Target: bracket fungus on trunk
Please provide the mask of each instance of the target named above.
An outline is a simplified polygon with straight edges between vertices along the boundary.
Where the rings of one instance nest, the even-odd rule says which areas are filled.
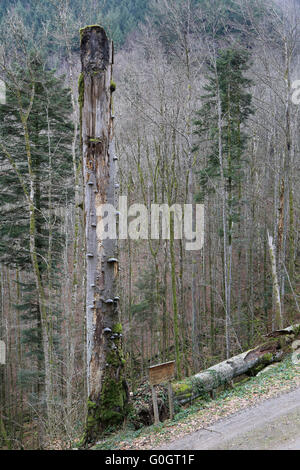
[[[88,412],[85,437],[85,444],[95,441],[109,425],[122,423],[126,414],[128,396],[124,373],[124,364],[118,303],[113,300],[116,296],[118,270],[110,268],[110,263],[116,264],[117,240],[101,239],[101,233],[98,229],[99,213],[98,209],[103,204],[115,204],[115,179],[116,167],[114,157],[112,106],[112,79],[113,47],[112,42],[108,40],[105,30],[98,24],[80,29],[82,70],[79,80],[79,92],[81,127],[81,138],[85,195],[85,220],[87,264],[86,306],[96,305],[93,309],[88,307],[86,312],[87,324],[87,361],[88,383]],[[108,333],[117,334],[112,342]]]

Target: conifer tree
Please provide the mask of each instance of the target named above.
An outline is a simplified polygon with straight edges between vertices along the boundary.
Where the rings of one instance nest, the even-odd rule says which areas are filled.
[[[0,261],[13,269],[17,269],[26,273],[26,281],[20,282],[21,301],[16,307],[25,326],[22,330],[22,340],[26,347],[26,354],[31,360],[31,370],[19,370],[19,384],[34,392],[31,399],[40,400],[44,382],[45,373],[41,311],[41,299],[32,275],[33,269],[30,245],[31,226],[32,222],[28,205],[27,195],[32,184],[34,197],[35,221],[34,242],[41,281],[46,293],[46,310],[49,329],[53,316],[59,317],[60,313],[55,304],[53,293],[58,284],[61,253],[64,241],[61,228],[62,221],[59,212],[59,208],[71,202],[73,197],[72,180],[72,158],[70,148],[72,136],[72,127],[70,119],[71,107],[69,93],[65,88],[63,78],[57,78],[54,71],[47,70],[42,58],[31,57],[28,70],[23,71],[16,67],[14,84],[22,77],[22,90],[15,88],[13,83],[7,83],[6,103],[0,106],[0,255]],[[31,91],[32,83],[35,89],[34,97],[28,118],[28,142],[22,129],[20,107],[27,108],[32,98]],[[30,146],[31,164],[29,167],[27,155]],[[56,331],[51,333],[54,349]]]
[[[227,356],[230,356],[230,341],[229,332],[231,321],[232,245],[234,224],[239,222],[240,218],[241,198],[241,183],[243,176],[244,154],[246,147],[247,135],[243,128],[252,110],[251,105],[252,97],[248,90],[252,82],[244,76],[249,68],[249,55],[246,51],[235,49],[220,50],[217,59],[208,64],[208,81],[205,87],[206,95],[203,96],[203,106],[197,113],[197,118],[195,122],[195,133],[198,141],[195,150],[199,149],[201,141],[204,135],[208,137],[209,144],[206,156],[206,161],[198,172],[200,189],[198,197],[202,201],[204,196],[214,191],[221,185],[223,208],[223,225],[220,233],[223,238],[224,289],[225,293],[224,303],[226,315],[226,342]]]

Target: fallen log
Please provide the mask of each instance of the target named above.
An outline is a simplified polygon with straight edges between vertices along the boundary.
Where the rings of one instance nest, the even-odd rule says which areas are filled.
[[[291,345],[294,339],[300,336],[300,325],[295,325],[284,329],[275,331],[265,336],[268,338],[265,343],[251,350],[242,353],[183,380],[179,382],[172,383],[174,398],[179,404],[185,404],[199,397],[205,393],[210,392],[225,384],[229,384],[234,378],[244,374],[253,375],[264,367],[281,360],[287,352],[292,352]]]
[[[172,383],[172,387],[174,399],[177,404],[182,405],[190,402],[204,394],[209,392],[213,393],[218,387],[228,384],[235,378],[244,375],[255,375],[266,366],[279,361],[288,353],[292,353],[296,346],[298,354],[298,341],[300,338],[300,325],[295,325],[284,329],[274,331],[264,336],[267,341],[257,347],[242,353],[183,380]],[[131,396],[131,411],[129,419],[136,428],[154,423],[154,417],[151,393],[148,380],[146,379]],[[162,384],[156,387],[158,399],[159,415],[160,421],[163,421],[169,417],[167,394],[167,388]]]

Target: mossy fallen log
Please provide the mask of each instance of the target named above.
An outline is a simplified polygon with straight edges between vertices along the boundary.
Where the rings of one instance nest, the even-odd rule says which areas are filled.
[[[213,392],[223,385],[230,384],[233,379],[243,375],[255,375],[266,366],[279,361],[287,354],[293,352],[292,344],[297,345],[295,340],[300,339],[300,325],[295,325],[284,329],[274,331],[265,336],[266,341],[257,347],[242,353],[183,380],[171,383],[175,402],[180,405],[188,403],[208,392]],[[132,395],[130,402],[131,411],[128,417],[129,421],[138,429],[142,426],[149,425],[154,421],[152,398],[148,380],[146,380],[140,386]],[[162,422],[169,416],[167,387],[162,384],[156,387],[158,398],[159,417]]]
[[[267,339],[265,343],[255,348],[240,354],[213,366],[181,381],[172,383],[174,398],[179,404],[185,404],[199,397],[205,393],[213,391],[222,385],[228,384],[235,378],[244,374],[250,375],[254,375],[260,370],[268,365],[281,360],[286,353],[291,352],[291,342],[300,335],[300,325],[295,325],[284,329],[275,331],[265,336]]]

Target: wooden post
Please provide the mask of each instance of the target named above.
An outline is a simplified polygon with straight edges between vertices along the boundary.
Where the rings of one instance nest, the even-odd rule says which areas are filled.
[[[153,385],[151,385],[152,397],[153,402],[154,418],[154,424],[158,424],[160,423],[159,416],[158,408],[157,397],[156,391]]]
[[[151,387],[153,403],[154,415],[154,423],[157,424],[159,423],[159,415],[157,401],[157,397],[156,392],[154,386],[163,383],[168,383],[168,393],[169,403],[170,419],[173,419],[174,413],[173,396],[173,392],[171,383],[171,379],[174,378],[175,368],[175,361],[169,361],[171,362],[164,363],[149,367],[149,379]]]
[[[109,204],[115,207],[116,165],[113,136],[112,95],[115,88],[112,82],[113,44],[108,39],[104,29],[99,25],[85,27],[80,31],[82,72],[79,79],[79,93],[81,128],[81,138],[84,184],[86,252],[86,313],[87,335],[87,355],[88,411],[85,442],[94,442],[107,425],[117,425],[123,421],[128,397],[126,383],[124,377],[124,362],[122,350],[122,331],[119,318],[118,296],[116,292],[118,269],[117,239],[103,237],[102,219],[105,215],[102,205]]]
[[[170,419],[172,420],[174,416],[174,411],[173,398],[173,394],[172,385],[170,381],[168,383],[168,391],[169,405]]]

